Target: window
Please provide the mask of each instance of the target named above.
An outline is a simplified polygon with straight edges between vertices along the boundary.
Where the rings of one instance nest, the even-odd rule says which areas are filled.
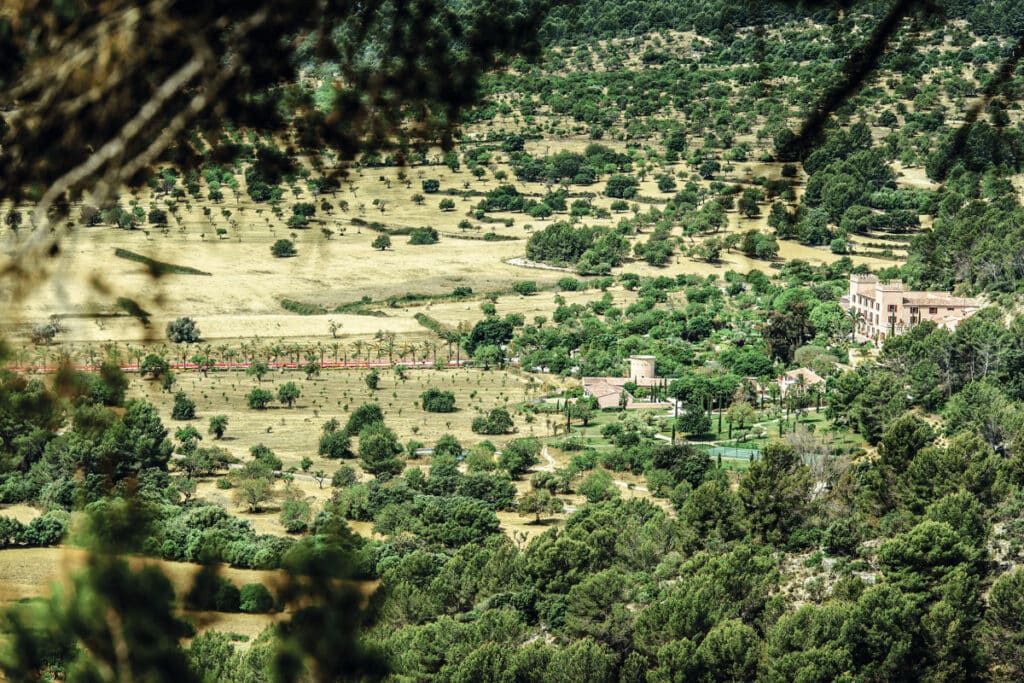
[[[930,313],[928,314],[934,315],[938,313],[938,308],[936,307],[930,307],[928,312]]]

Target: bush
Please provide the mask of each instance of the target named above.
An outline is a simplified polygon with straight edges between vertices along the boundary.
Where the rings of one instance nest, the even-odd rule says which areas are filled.
[[[255,388],[246,395],[247,402],[250,408],[261,410],[265,409],[270,402],[274,399],[273,393],[266,389]]]
[[[542,446],[538,439],[532,437],[516,439],[508,443],[503,450],[498,462],[499,466],[508,471],[513,478],[517,478],[528,471],[531,467],[537,463]]]
[[[189,317],[182,317],[168,323],[166,330],[168,339],[174,343],[197,343],[201,341],[200,331],[197,327],[195,321]]]
[[[309,503],[300,497],[289,497],[283,501],[281,506],[280,521],[282,525],[288,533],[301,533],[307,529],[311,516],[311,507]]]
[[[491,410],[486,417],[481,416],[474,419],[471,424],[472,431],[476,433],[491,435],[505,434],[510,432],[514,429],[514,424],[507,410],[499,407]]]
[[[428,227],[414,228],[410,234],[409,244],[416,245],[425,245],[434,244],[439,241],[439,234],[434,228]]]
[[[301,390],[295,382],[288,382],[278,387],[277,397],[280,402],[286,404],[290,409],[294,403],[301,395]]]
[[[558,280],[557,285],[560,290],[565,291],[578,291],[581,287],[581,282],[575,278],[567,277]]]
[[[610,474],[604,470],[595,470],[585,479],[581,482],[577,488],[577,493],[584,496],[588,502],[594,503],[607,500],[618,495],[618,492],[613,483],[613,480]]]
[[[451,456],[457,458],[462,457],[463,448],[459,441],[451,434],[445,434],[437,441],[433,449],[433,457],[437,458],[441,456]]]
[[[267,468],[273,471],[277,471],[283,469],[283,463],[270,448],[261,443],[250,447],[250,453],[255,460]]]
[[[440,184],[439,180],[435,179],[427,179],[422,181],[422,185],[421,186],[424,193],[429,194],[433,194],[438,192],[440,188]]]
[[[375,403],[364,403],[357,408],[350,416],[344,430],[350,434],[358,434],[365,426],[384,421],[383,413],[379,405]]]
[[[0,548],[7,548],[17,542],[19,538],[23,536],[26,527],[19,520],[9,517],[0,517]]]
[[[164,358],[152,353],[147,355],[141,364],[140,369],[140,374],[144,376],[148,375],[153,378],[157,379],[164,375],[169,369],[169,363]]]
[[[331,482],[331,486],[335,488],[346,488],[353,485],[357,482],[357,475],[355,469],[348,465],[341,465],[333,476]]]
[[[269,590],[262,583],[252,583],[243,585],[240,591],[240,598],[239,607],[240,611],[247,613],[260,614],[270,612],[274,606],[274,600]]]
[[[184,392],[180,391],[174,395],[174,402],[172,410],[172,419],[179,420],[190,420],[195,418],[195,404]]]
[[[613,175],[608,181],[606,186],[605,193],[608,197],[625,199],[629,199],[635,197],[638,191],[638,182],[635,178],[624,175]]]
[[[325,432],[320,439],[318,451],[319,455],[329,458],[350,458],[354,457],[350,444],[350,438],[347,431],[334,430]]]
[[[215,574],[212,570],[204,569],[196,577],[191,588],[184,598],[184,604],[187,609],[204,611],[213,610],[224,612],[238,612],[240,604],[240,590],[228,580]]]
[[[234,584],[227,580],[222,580],[214,596],[214,606],[217,611],[222,612],[238,612],[240,607],[240,591]]]
[[[536,293],[538,288],[536,281],[520,281],[513,284],[512,289],[517,293],[523,296],[528,296]]]
[[[62,541],[67,531],[67,513],[61,512],[51,512],[32,520],[28,526],[24,528],[22,534],[17,539],[22,545],[42,547],[56,545]]]
[[[281,258],[291,257],[297,254],[294,244],[291,240],[283,239],[279,239],[271,246],[271,252],[274,257]]]
[[[432,387],[421,394],[421,403],[424,411],[438,413],[449,413],[456,411],[455,402],[455,395],[451,392],[445,391]]]

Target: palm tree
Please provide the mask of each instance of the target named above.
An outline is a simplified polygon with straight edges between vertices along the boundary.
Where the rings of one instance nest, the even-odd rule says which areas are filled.
[[[269,352],[275,363],[279,362],[280,357],[285,353],[285,349],[279,344],[274,344],[269,348]]]
[[[233,348],[229,347],[225,347],[222,354],[225,359],[228,363],[228,368],[229,370],[233,369],[233,358],[237,356],[237,351]]]
[[[104,348],[107,354],[108,360],[117,364],[120,364],[120,360],[122,356],[122,352],[116,341],[104,344]]]
[[[855,343],[855,335],[858,327],[863,323],[865,318],[864,314],[855,308],[852,308],[847,311],[847,316],[851,322],[851,344]]]
[[[357,360],[361,358],[361,354],[365,344],[362,340],[356,339],[353,343],[353,349],[355,356]]]

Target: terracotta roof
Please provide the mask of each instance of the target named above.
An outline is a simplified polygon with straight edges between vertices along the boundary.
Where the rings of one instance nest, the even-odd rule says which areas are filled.
[[[584,389],[592,396],[596,398],[600,398],[603,396],[612,395],[619,396],[622,392],[621,387],[616,387],[605,382],[599,382],[589,385],[584,384]]]
[[[802,367],[785,373],[782,379],[788,380],[796,383],[803,376],[805,385],[810,385],[824,383],[824,379],[812,370]]]
[[[962,297],[958,297],[938,292],[909,292],[902,298],[902,303],[906,305],[917,306],[948,307],[981,307],[981,302],[977,299]]]
[[[615,392],[617,393],[600,396],[596,396],[595,399],[601,409],[617,407],[620,405],[620,397],[622,392]],[[627,399],[629,398],[627,393]]]

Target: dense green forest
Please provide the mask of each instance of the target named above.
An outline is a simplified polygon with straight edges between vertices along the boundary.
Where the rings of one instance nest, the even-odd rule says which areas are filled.
[[[407,372],[399,366],[361,376],[373,400],[318,407],[312,429],[333,471],[288,467],[262,442],[243,443],[243,458],[223,447],[233,428],[224,415],[196,415],[196,401],[160,354],[142,352],[135,375],[110,358],[87,371],[65,360],[53,374],[14,370],[15,351],[4,346],[0,384],[0,551],[18,552],[60,545],[86,550],[84,565],[52,597],[15,600],[2,611],[0,669],[9,680],[272,681],[1015,681],[1024,677],[1024,317],[1020,305],[1024,211],[1019,199],[1024,142],[1014,41],[1024,25],[1020,2],[941,2],[931,14],[904,21],[874,70],[836,106],[813,146],[790,148],[889,3],[856,3],[856,14],[823,3],[586,2],[555,5],[540,23],[519,3],[496,3],[515,19],[501,23],[474,3],[416,4],[421,16],[388,4],[389,27],[421,28],[440,42],[456,34],[467,46],[430,62],[429,45],[406,64],[465,77],[454,85],[357,102],[330,83],[348,57],[370,74],[385,58],[381,26],[331,25],[342,54],[317,55],[313,41],[293,41],[288,85],[277,90],[271,133],[239,115],[247,97],[233,98],[224,122],[185,134],[158,154],[158,169],[129,173],[169,204],[78,206],[83,225],[166,226],[173,200],[220,203],[228,190],[280,215],[286,191],[313,199],[291,203],[288,230],[305,231],[318,212],[345,211],[333,194],[340,182],[320,165],[326,150],[359,151],[358,168],[461,169],[500,181],[487,190],[445,188],[425,175],[415,183],[443,212],[471,199],[465,222],[532,221],[525,258],[563,271],[547,290],[526,279],[510,288],[518,298],[554,297],[551,316],[510,311],[509,297],[480,295],[478,321],[452,329],[420,310],[416,319],[487,375],[509,366],[531,388],[475,411],[469,440],[448,433],[428,444],[395,428],[397,414],[420,408],[439,421],[466,408],[444,363],[408,372],[436,374],[415,405],[385,411]],[[839,305],[852,275],[872,272],[920,287],[983,296],[986,306],[951,330],[926,321],[879,344],[855,337],[856,320]],[[321,352],[252,351],[238,382],[254,415],[277,402],[288,412],[321,371]],[[653,355],[662,382],[627,389],[661,410],[602,409],[580,387],[580,377],[625,376],[629,356]],[[251,514],[276,499],[285,534],[268,533],[197,494],[199,482],[211,483]],[[178,318],[166,332],[204,380],[219,370],[191,318]],[[392,229],[362,220],[380,253],[402,234],[421,247],[440,241],[436,228]],[[205,628],[211,614],[270,615],[256,638]],[[318,129],[340,111],[354,116],[391,106],[391,115],[359,122],[360,143]],[[158,564],[139,565],[139,557],[201,566],[183,592]],[[758,268],[689,274],[680,262],[717,266],[732,252],[757,262]],[[804,367],[826,379],[782,391],[776,377]],[[294,368],[272,387],[267,361],[295,353]],[[154,387],[173,404],[169,425],[138,387]],[[530,33],[487,48],[480,33],[503,27]],[[55,175],[48,146],[25,186]],[[331,493],[313,506],[295,482],[302,477]],[[241,82],[262,99],[273,74],[256,72]],[[796,244],[830,257],[817,264],[783,255]],[[376,93],[418,74],[395,66]],[[44,348],[61,333],[56,320],[32,340]],[[10,505],[39,511],[27,524],[3,513]],[[265,571],[242,586],[226,569]],[[26,217],[12,207],[4,226],[16,234]],[[401,128],[406,121],[430,123],[421,140]],[[280,142],[278,116],[294,129],[293,145]],[[271,249],[274,260],[296,254],[284,238]],[[160,278],[169,264],[135,255]],[[312,36],[312,27],[294,17],[285,27]],[[142,320],[148,314],[126,299],[118,305]],[[477,296],[467,286],[437,300]],[[510,528],[513,513],[535,534]]]

